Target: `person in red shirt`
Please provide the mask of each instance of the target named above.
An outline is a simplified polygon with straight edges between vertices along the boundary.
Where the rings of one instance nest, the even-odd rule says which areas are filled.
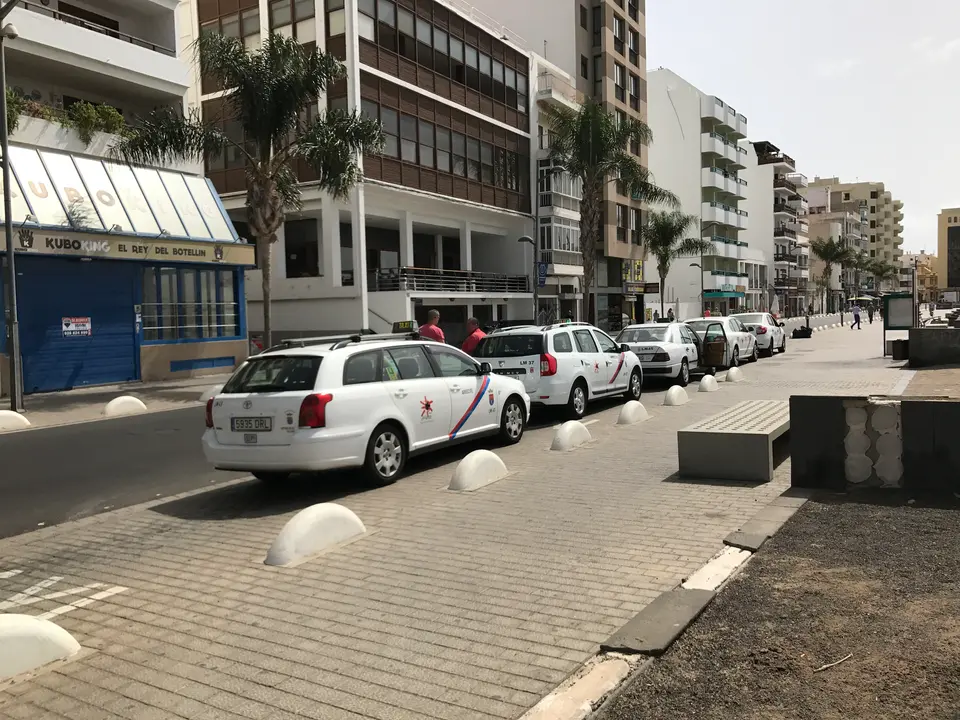
[[[441,343],[445,343],[445,337],[443,332],[438,325],[440,317],[439,311],[435,309],[431,309],[427,315],[427,323],[418,330],[421,337]]]
[[[482,338],[487,336],[480,328],[478,320],[472,317],[467,320],[466,327],[468,335],[462,344],[461,349],[468,354],[472,356]]]

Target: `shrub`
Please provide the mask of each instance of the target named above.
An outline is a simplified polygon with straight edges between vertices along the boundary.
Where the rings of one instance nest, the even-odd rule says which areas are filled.
[[[96,107],[88,102],[81,101],[74,104],[69,108],[68,115],[70,123],[74,128],[84,143],[88,144],[92,141],[93,133],[100,130],[101,121]]]

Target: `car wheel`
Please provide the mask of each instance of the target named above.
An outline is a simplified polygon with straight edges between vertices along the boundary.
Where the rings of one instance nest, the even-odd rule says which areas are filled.
[[[688,360],[684,358],[681,363],[681,367],[675,380],[676,384],[682,387],[686,387],[689,383],[690,378],[690,374]]]
[[[568,402],[568,414],[571,419],[578,420],[584,416],[588,401],[588,393],[586,384],[581,378],[573,384]]]
[[[266,484],[279,484],[289,479],[291,473],[281,472],[253,472],[252,475],[258,480]]]
[[[629,400],[634,400],[639,401],[642,394],[642,373],[639,368],[635,368],[632,372],[630,378],[627,391],[624,396]]]
[[[784,334],[781,345],[779,350],[782,355],[786,352],[786,335],[784,332]]]
[[[407,441],[401,430],[396,426],[390,423],[384,423],[375,428],[368,443],[364,467],[368,479],[375,485],[384,486],[396,482],[402,472],[407,456]]]
[[[754,363],[758,361],[759,357],[759,351],[757,343],[755,341],[752,354],[749,362]]]
[[[501,420],[500,435],[501,439],[504,444],[515,444],[519,442],[524,434],[526,418],[523,404],[520,399],[515,396],[511,396],[507,401],[504,407]]]
[[[739,350],[738,346],[734,347],[729,367],[738,367],[740,363]]]

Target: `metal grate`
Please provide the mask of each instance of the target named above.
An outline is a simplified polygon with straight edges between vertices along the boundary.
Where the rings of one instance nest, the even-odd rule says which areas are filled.
[[[744,401],[725,411],[684,429],[684,431],[699,432],[762,433],[768,433],[777,429],[789,420],[789,401]]]

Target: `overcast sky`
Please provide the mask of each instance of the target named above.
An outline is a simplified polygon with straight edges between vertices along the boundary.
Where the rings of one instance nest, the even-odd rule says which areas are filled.
[[[648,71],[668,67],[707,94],[716,95],[747,116],[750,141],[769,140],[797,161],[797,170],[810,178],[839,176],[842,181],[881,181],[904,205],[904,251],[936,251],[937,214],[941,208],[960,206],[960,5],[956,0],[806,0],[797,3],[778,0],[648,0],[646,4]]]

